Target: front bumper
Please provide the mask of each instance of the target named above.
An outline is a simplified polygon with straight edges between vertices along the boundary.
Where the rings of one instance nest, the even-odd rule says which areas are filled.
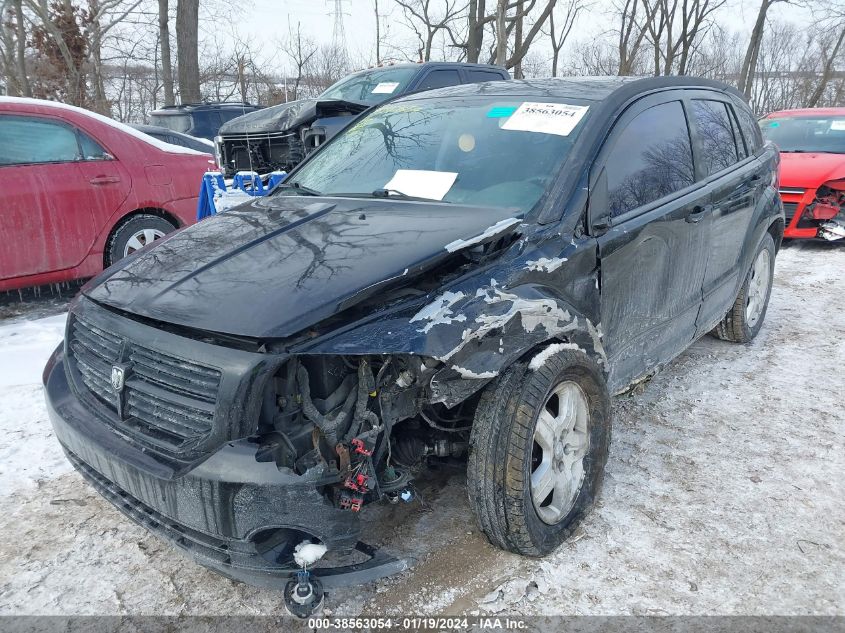
[[[359,524],[357,516],[333,507],[319,492],[317,482],[277,468],[274,463],[256,460],[257,444],[249,440],[233,440],[187,471],[174,470],[129,443],[82,404],[68,382],[62,347],[55,350],[43,372],[47,410],[57,437],[74,467],[97,491],[131,519],[172,544],[199,563],[227,577],[258,586],[281,588],[296,570],[292,557],[292,548],[306,538],[317,538],[332,552],[358,552],[370,559],[342,567],[317,567],[311,571],[328,587],[365,582],[409,568],[409,561],[393,558],[358,542]]]
[[[780,194],[783,203],[785,214],[785,223],[784,238],[791,239],[833,239],[823,237],[824,227],[828,222],[813,219],[808,216],[807,208],[816,200],[817,189],[806,189],[795,187],[781,187]]]

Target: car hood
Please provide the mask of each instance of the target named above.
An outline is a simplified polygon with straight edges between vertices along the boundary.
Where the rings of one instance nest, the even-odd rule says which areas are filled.
[[[439,264],[459,250],[516,230],[520,222],[513,209],[472,207],[451,204],[385,200],[274,196],[257,200],[174,233],[120,262],[82,290],[85,295],[97,302],[152,319],[213,332],[261,339],[287,337],[374,295],[387,286],[400,285]]]
[[[780,183],[782,187],[796,187],[808,189],[816,188],[827,181],[845,178],[845,154],[823,153],[795,153],[783,152],[781,156],[781,162]]]
[[[312,122],[326,111],[346,110],[358,113],[367,109],[369,105],[352,102],[332,100],[303,99],[255,111],[230,120],[222,125],[218,133],[221,136],[237,134],[277,132],[296,128],[301,125]]]

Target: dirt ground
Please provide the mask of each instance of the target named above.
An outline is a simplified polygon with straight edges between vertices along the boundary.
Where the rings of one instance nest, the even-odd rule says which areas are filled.
[[[615,400],[613,442],[601,500],[574,537],[547,559],[524,559],[495,550],[479,533],[469,510],[461,468],[442,468],[422,487],[424,503],[380,509],[394,530],[370,535],[420,559],[412,571],[375,583],[331,592],[325,610],[334,615],[497,613],[542,614],[796,614],[845,615],[845,245],[792,244],[778,256],[774,290],[765,327],[752,345],[735,345],[704,337],[636,394]],[[89,489],[64,461],[45,416],[38,384],[12,384],[0,390],[0,533],[0,614],[283,614],[281,594],[235,583],[194,565],[129,521]],[[46,310],[36,301],[29,313],[38,317],[63,309],[54,301]],[[6,310],[6,322],[27,318],[26,307]],[[7,344],[0,336],[0,364],[8,361]]]

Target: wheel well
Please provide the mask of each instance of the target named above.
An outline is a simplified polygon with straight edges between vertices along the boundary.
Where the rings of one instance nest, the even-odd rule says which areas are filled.
[[[781,218],[778,218],[768,227],[768,231],[771,235],[775,244],[775,252],[777,253],[781,245],[785,228],[784,222]]]
[[[104,268],[108,266],[107,260],[110,247],[113,238],[118,229],[134,217],[140,215],[152,215],[160,217],[174,225],[175,227],[179,228],[183,225],[175,215],[163,209],[150,207],[136,209],[130,212],[120,218],[111,229],[105,243],[102,255]]]

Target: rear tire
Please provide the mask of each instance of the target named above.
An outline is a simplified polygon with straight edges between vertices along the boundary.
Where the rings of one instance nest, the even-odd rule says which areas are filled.
[[[468,493],[479,527],[493,544],[508,551],[529,556],[542,556],[551,552],[570,536],[577,525],[590,509],[599,493],[608,454],[611,432],[609,395],[601,371],[594,361],[576,350],[564,350],[551,356],[535,371],[522,364],[512,366],[482,393],[471,433],[468,466]],[[554,481],[553,487],[548,489],[548,477]]]
[[[170,222],[162,217],[150,214],[137,214],[130,217],[121,223],[113,232],[107,244],[104,262],[107,268],[124,257],[171,232],[177,228]]]
[[[763,325],[770,297],[773,278],[776,252],[773,237],[767,233],[759,246],[744,283],[733,305],[723,319],[710,333],[716,338],[737,343],[746,343],[751,341],[758,333]]]

